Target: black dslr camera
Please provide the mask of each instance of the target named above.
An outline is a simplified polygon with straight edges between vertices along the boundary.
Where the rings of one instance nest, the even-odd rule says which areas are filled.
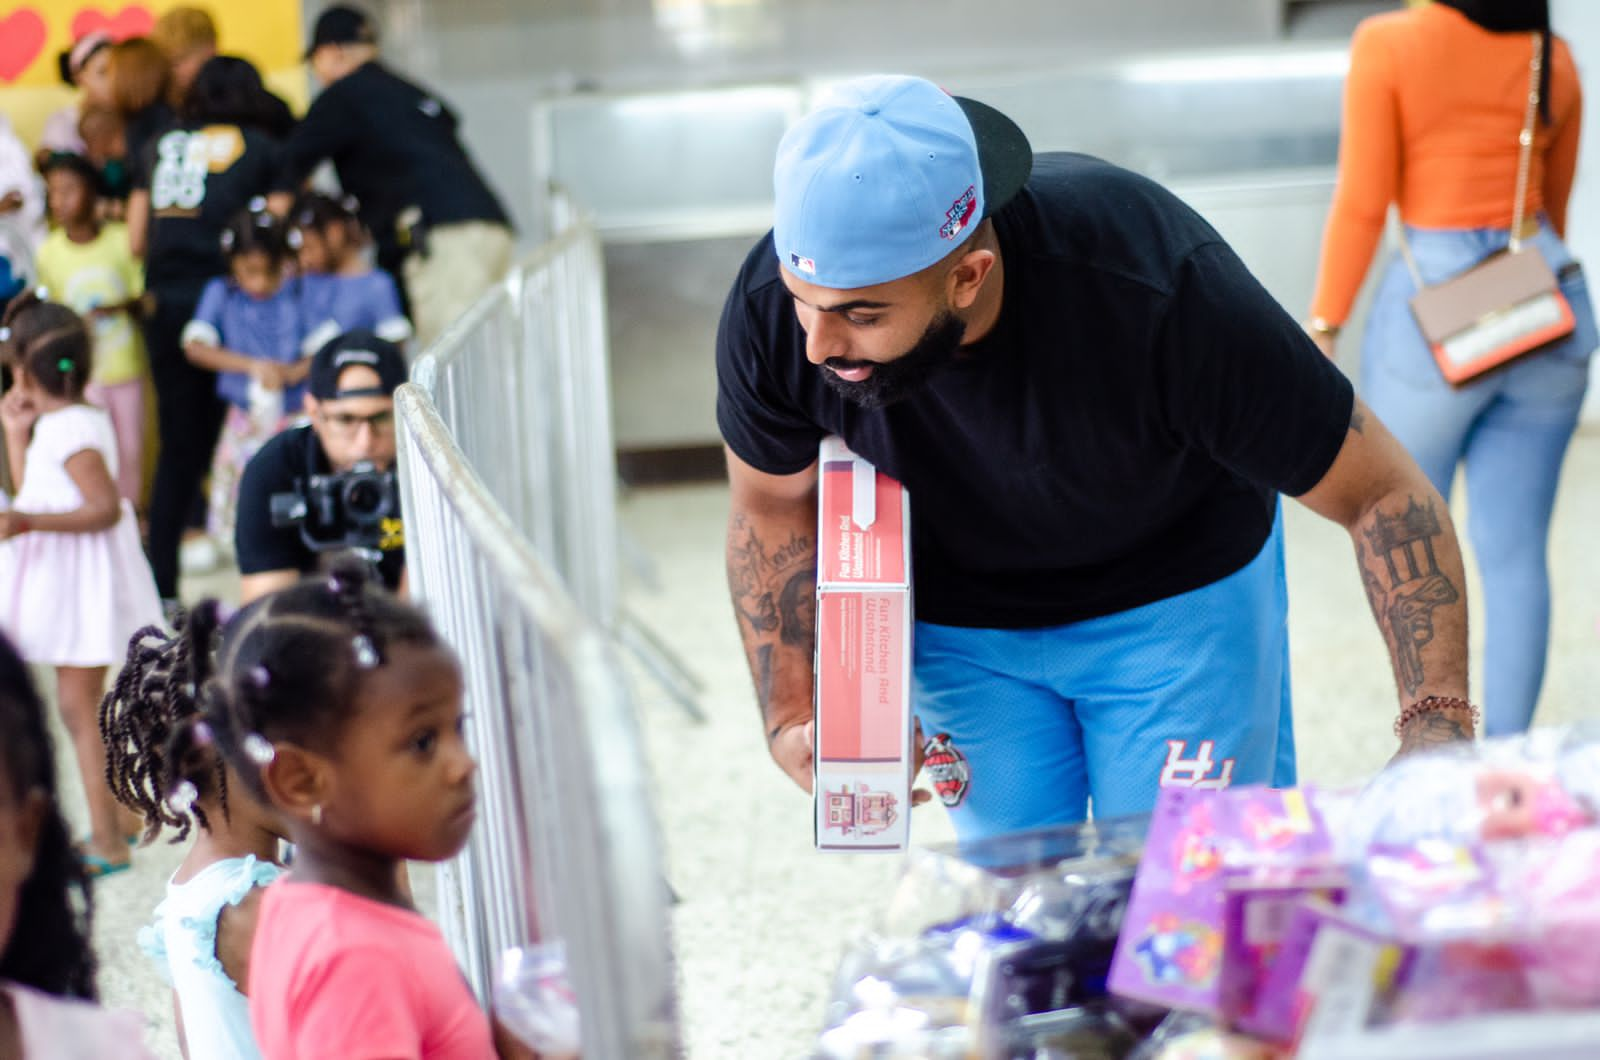
[[[313,475],[295,481],[295,491],[270,496],[271,521],[274,528],[296,527],[305,546],[316,553],[356,549],[374,561],[388,548],[394,547],[389,538],[397,533],[401,513],[395,472],[379,470],[371,462],[360,462],[345,472]]]

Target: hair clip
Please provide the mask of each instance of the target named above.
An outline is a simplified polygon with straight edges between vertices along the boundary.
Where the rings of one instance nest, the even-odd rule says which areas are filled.
[[[198,797],[198,790],[195,784],[188,780],[184,780],[176,786],[166,800],[169,807],[173,812],[182,815],[190,811]]]
[[[352,641],[356,661],[358,666],[364,669],[371,669],[379,666],[380,658],[370,638],[364,634],[358,634]]]
[[[43,301],[48,301],[50,297],[50,292],[47,286],[42,284],[35,287],[33,292],[38,300]]]
[[[248,679],[253,686],[261,691],[267,688],[271,681],[271,673],[264,664],[256,664],[250,668],[247,674]]]
[[[211,746],[214,742],[214,733],[209,723],[202,721],[196,721],[192,728],[192,735],[195,743],[200,746]]]
[[[72,359],[63,357],[58,360],[57,365],[58,370],[64,374],[70,374],[76,367],[75,363]]]
[[[196,684],[192,681],[184,683],[182,687],[183,694],[188,698],[193,698],[197,692]]]
[[[8,327],[0,327],[0,342],[8,342],[11,338],[11,329]]]
[[[300,229],[296,227],[288,230],[285,237],[286,244],[293,250],[298,250],[302,249],[304,244],[303,235]]]
[[[267,199],[263,196],[258,195],[250,198],[247,203],[247,211],[253,214],[257,214],[267,209]]]
[[[244,737],[242,744],[242,748],[246,756],[259,767],[264,767],[272,762],[275,758],[275,750],[272,744],[261,734],[252,732]]]

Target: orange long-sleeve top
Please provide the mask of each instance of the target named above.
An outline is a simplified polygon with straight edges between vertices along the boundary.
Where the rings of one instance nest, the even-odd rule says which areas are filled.
[[[1324,234],[1312,315],[1336,326],[1346,320],[1383,232],[1390,203],[1398,203],[1402,221],[1417,228],[1509,227],[1513,216],[1519,134],[1525,118],[1532,52],[1532,34],[1488,32],[1445,4],[1432,4],[1368,18],[1359,25],[1352,41],[1344,97],[1337,183]],[[1527,216],[1543,209],[1559,234],[1565,231],[1566,210],[1576,164],[1581,120],[1581,92],[1574,63],[1565,42],[1555,37],[1550,50],[1549,123],[1537,122],[1529,179]]]

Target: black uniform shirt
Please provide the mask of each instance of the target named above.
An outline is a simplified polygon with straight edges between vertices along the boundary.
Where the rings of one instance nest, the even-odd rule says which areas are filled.
[[[344,190],[358,199],[361,219],[378,241],[381,264],[393,269],[404,250],[397,241],[396,219],[409,206],[418,207],[424,224],[436,225],[477,220],[508,224],[507,215],[458,140],[458,117],[444,102],[373,61],[325,88],[288,141],[282,187],[296,189],[323,159],[332,160]]]
[[[805,337],[781,279],[770,233],[750,253],[727,300],[718,339],[718,423],[724,438],[742,460],[772,475],[799,472],[816,459],[819,438],[832,432],[909,489],[917,618],[937,623],[987,628],[1040,628],[1122,611],[1210,584],[1244,566],[1258,553],[1272,527],[1278,491],[1298,496],[1320,482],[1343,444],[1352,412],[1353,389],[1202,218],[1155,182],[1085,155],[1040,154],[1028,186],[994,218],[1004,265],[1003,306],[994,330],[912,396],[885,409],[866,411],[831,390],[804,356]]]

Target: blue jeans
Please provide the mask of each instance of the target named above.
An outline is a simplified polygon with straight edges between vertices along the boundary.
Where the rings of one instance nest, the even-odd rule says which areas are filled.
[[[914,645],[914,709],[926,738],[947,737],[930,756],[928,772],[963,841],[1084,820],[1091,797],[1097,819],[1149,812],[1160,786],[1216,787],[1249,783],[1292,785],[1295,781],[1281,512],[1261,552],[1241,570],[1207,586],[1134,609],[1054,628],[1031,630],[968,629],[917,622]]]
[[[1594,312],[1581,272],[1562,281],[1578,323],[1572,336],[1458,389],[1443,380],[1407,304],[1417,288],[1402,261],[1396,256],[1383,273],[1369,314],[1363,339],[1360,387],[1364,400],[1415,459],[1447,501],[1457,465],[1464,461],[1470,511],[1467,529],[1482,577],[1486,651],[1483,700],[1487,735],[1518,733],[1529,726],[1541,687],[1548,645],[1550,590],[1546,556],[1548,534],[1562,462],[1577,422],[1588,378],[1588,360],[1597,343]],[[1408,238],[1424,283],[1432,284],[1462,271],[1508,243],[1505,229],[1439,230],[1407,227]],[[1571,260],[1570,253],[1546,222],[1530,242],[1556,271]]]

